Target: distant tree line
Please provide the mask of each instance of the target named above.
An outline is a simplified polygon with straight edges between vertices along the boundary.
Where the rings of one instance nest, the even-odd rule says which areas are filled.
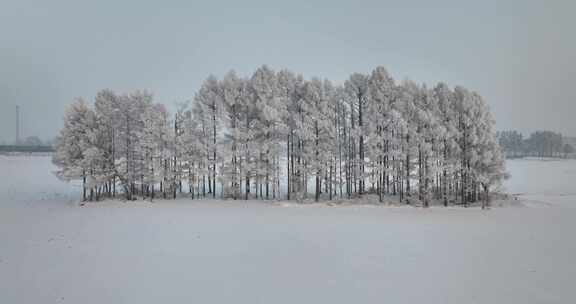
[[[47,152],[53,152],[52,141],[46,141],[44,142],[36,136],[29,136],[22,140],[18,140],[11,144],[7,144],[4,142],[0,143],[0,153],[24,153]]]
[[[498,140],[507,157],[510,158],[515,158],[531,156],[534,157],[561,157],[565,158],[576,152],[574,148],[570,143],[565,143],[562,134],[550,131],[538,131],[531,133],[528,138],[524,138],[522,133],[515,131],[501,131],[497,133]]]
[[[12,146],[49,146],[52,144],[51,141],[48,141],[44,142],[39,138],[36,136],[28,136],[22,140],[18,140],[13,142]],[[6,146],[5,142],[1,145]]]
[[[59,168],[58,175],[67,180],[78,179],[83,181],[83,200],[96,200],[122,193],[127,201],[140,197],[151,200],[157,197],[170,198],[186,195],[193,199],[208,196],[235,199],[250,199],[325,200],[358,198],[367,194],[376,195],[381,203],[387,197],[403,203],[427,206],[434,200],[444,205],[480,202],[486,207],[492,190],[505,178],[503,156],[494,131],[494,121],[481,95],[461,87],[450,88],[442,82],[432,88],[409,81],[397,84],[383,67],[378,67],[369,74],[353,74],[341,86],[319,78],[306,79],[288,70],[274,71],[263,65],[249,77],[240,77],[232,70],[221,79],[211,76],[204,81],[191,103],[184,104],[172,115],[147,92],[119,94],[107,89],[98,93],[93,106],[78,98],[66,111],[63,128],[57,140],[54,162]]]
[[[0,145],[0,153],[43,153],[54,152],[54,150],[52,146],[44,145]]]

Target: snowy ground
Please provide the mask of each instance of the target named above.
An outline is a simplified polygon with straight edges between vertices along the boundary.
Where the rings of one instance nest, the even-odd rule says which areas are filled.
[[[130,203],[108,202],[77,207],[78,186],[64,184],[52,177],[49,171],[53,170],[47,157],[0,157],[0,303],[358,303],[569,303],[576,298],[573,281],[576,276],[576,244],[574,234],[576,223],[575,193],[576,162],[544,162],[515,160],[508,164],[513,177],[506,185],[510,192],[524,194],[521,198],[531,201],[528,205],[541,208],[495,208],[486,212],[477,209],[341,206],[277,204],[180,200],[175,202]]]
[[[552,159],[543,160],[535,158],[529,159],[521,159],[509,160],[506,167],[513,177],[505,182],[505,188],[507,192],[519,195],[525,205],[537,207],[548,206],[557,207],[576,208],[576,160]]]

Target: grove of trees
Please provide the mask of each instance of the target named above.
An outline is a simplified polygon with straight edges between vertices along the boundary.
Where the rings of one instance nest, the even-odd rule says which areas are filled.
[[[210,75],[202,84],[191,102],[182,105],[171,115],[162,104],[154,102],[152,94],[142,91],[122,95],[107,89],[100,91],[92,105],[79,98],[65,112],[64,124],[57,141],[54,162],[59,168],[58,175],[65,180],[82,180],[84,200],[97,200],[121,194],[126,200],[182,197],[201,198],[315,200],[354,199],[369,195],[377,196],[380,202],[390,200],[427,207],[434,202],[466,205],[479,201],[484,208],[489,202],[490,193],[505,176],[503,155],[494,130],[494,121],[484,99],[478,94],[461,87],[451,88],[442,83],[430,88],[407,80],[397,84],[384,67],[378,67],[369,74],[353,73],[342,85],[318,78],[306,79],[288,70],[275,71],[263,65],[249,77],[238,76],[233,70],[220,79]]]
[[[562,134],[550,131],[537,131],[532,133],[529,137],[524,139],[523,135],[517,131],[502,131],[497,133],[497,137],[499,142],[507,157],[514,158],[530,156],[537,157],[566,157],[569,155],[574,153],[574,146],[564,142]]]

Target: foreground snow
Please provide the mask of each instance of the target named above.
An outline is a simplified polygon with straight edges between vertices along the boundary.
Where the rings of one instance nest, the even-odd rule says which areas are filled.
[[[126,203],[106,202],[78,207],[75,201],[78,188],[51,179],[49,161],[45,158],[16,159],[0,158],[0,303],[367,303],[567,303],[576,297],[571,281],[576,275],[576,243],[572,234],[576,227],[576,209],[549,201],[550,208],[495,208],[486,212],[476,209],[355,206],[299,205],[284,203],[201,201],[188,200]]]

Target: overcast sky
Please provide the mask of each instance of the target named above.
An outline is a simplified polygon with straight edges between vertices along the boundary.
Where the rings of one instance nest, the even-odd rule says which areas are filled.
[[[202,4],[191,1],[62,1],[0,1],[0,142],[13,142],[15,130],[15,104],[21,105],[23,115],[23,136],[37,135],[43,139],[53,138],[61,125],[64,108],[77,96],[92,100],[98,89],[109,88],[120,91],[148,89],[154,92],[157,101],[171,105],[191,98],[203,79],[211,73],[220,76],[230,69],[246,75],[264,63],[276,69],[287,68],[305,75],[325,77],[341,82],[352,72],[369,72],[378,65],[384,65],[397,80],[407,78],[432,85],[439,81],[465,86],[482,94],[491,106],[499,129],[518,129],[526,133],[535,129],[548,129],[576,136],[576,34],[575,1],[351,1],[347,2],[298,0],[272,1],[208,1]]]

